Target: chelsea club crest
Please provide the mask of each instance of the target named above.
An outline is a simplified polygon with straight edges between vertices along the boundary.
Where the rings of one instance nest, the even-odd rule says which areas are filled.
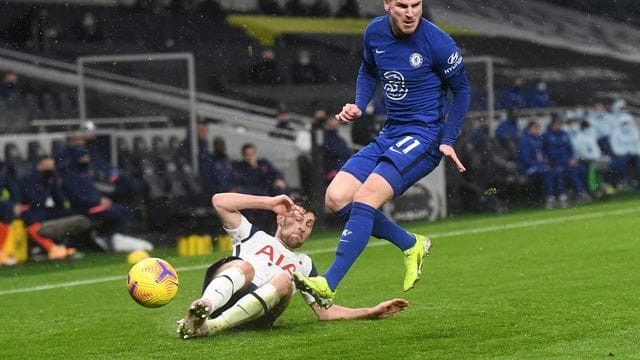
[[[415,68],[417,68],[421,66],[423,62],[423,58],[421,54],[417,53],[412,53],[410,56],[409,61],[410,65]]]

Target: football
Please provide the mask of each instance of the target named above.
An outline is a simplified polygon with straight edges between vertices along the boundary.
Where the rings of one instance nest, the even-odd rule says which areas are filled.
[[[167,262],[158,258],[147,258],[138,262],[130,269],[127,280],[128,291],[131,297],[139,304],[148,308],[155,308],[163,306],[169,303],[176,295],[178,291],[179,283],[178,277],[174,268]]]

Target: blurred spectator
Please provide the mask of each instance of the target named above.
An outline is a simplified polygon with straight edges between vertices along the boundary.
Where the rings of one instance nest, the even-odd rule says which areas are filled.
[[[291,126],[290,121],[290,115],[288,111],[284,105],[280,105],[278,111],[276,118],[277,118],[277,122],[274,131],[269,132],[269,136],[277,138],[281,138],[289,140],[295,140],[295,135],[291,132],[294,130]]]
[[[490,121],[486,118],[482,118],[479,125],[471,134],[469,143],[473,149],[468,152],[471,157],[475,158],[475,174],[482,174],[481,178],[483,178],[487,188],[500,180],[504,180],[509,176],[514,174],[516,170],[516,162],[511,160],[517,154],[518,140],[516,136],[513,152],[507,153],[501,147],[496,138],[492,138],[490,134]]]
[[[11,100],[16,98],[18,95],[18,91],[17,87],[18,77],[13,71],[4,73],[0,82],[0,100],[5,99]]]
[[[564,200],[565,204],[567,200],[564,190],[564,178],[562,172],[547,166],[545,160],[543,144],[543,138],[541,135],[541,125],[534,121],[530,121],[528,125],[519,141],[518,148],[518,164],[523,174],[534,181],[543,180],[547,208],[551,208],[555,205],[554,186],[555,183],[561,183],[560,194],[564,194]]]
[[[611,155],[610,137],[614,127],[614,123],[612,117],[607,111],[603,103],[597,102],[587,116],[587,119],[593,128],[594,129],[598,144],[603,155]]]
[[[98,19],[94,13],[90,12],[84,12],[81,17],[75,28],[75,35],[77,40],[84,43],[92,42],[96,42],[103,41],[104,37],[101,26],[99,24]]]
[[[131,203],[136,197],[136,191],[140,190],[130,176],[111,164],[111,141],[109,136],[97,137],[95,125],[91,121],[87,121],[80,130],[72,133],[68,135],[66,145],[59,150],[54,156],[57,171],[59,175],[63,175],[70,161],[69,159],[76,147],[84,147],[89,152],[91,159],[91,172],[92,178],[103,192],[108,192],[110,197],[120,200],[125,200]]]
[[[639,156],[640,144],[640,134],[634,119],[630,115],[626,116],[622,113],[618,113],[616,121],[616,125],[611,136],[612,162],[612,166],[614,173],[616,187],[625,189],[629,184],[629,178],[630,162],[635,169],[640,169],[640,160]]]
[[[561,207],[567,207],[567,195],[565,189],[565,175],[569,176],[580,200],[586,201],[590,200],[585,187],[584,183],[580,177],[578,163],[574,155],[574,151],[568,133],[562,130],[562,123],[559,117],[555,117],[551,122],[543,136],[543,148],[546,162],[552,172],[556,172],[562,175],[556,179],[557,194]],[[548,199],[548,203],[553,199]]]
[[[515,160],[517,147],[518,146],[520,131],[518,125],[518,110],[512,107],[507,113],[506,119],[500,123],[495,132],[495,137],[503,151],[509,159]]]
[[[20,170],[24,162],[18,150],[17,146],[6,144],[4,151],[4,162],[0,162],[0,199],[6,201],[8,200],[15,203],[20,203],[22,199],[20,188]]]
[[[282,83],[282,77],[279,71],[275,53],[273,49],[264,49],[261,54],[261,59],[257,62],[253,64],[249,70],[249,75],[248,79],[250,83],[265,85],[276,85]]]
[[[210,156],[208,133],[208,124],[205,122],[199,121],[196,126],[197,146],[199,166],[202,166],[204,161]],[[192,152],[191,141],[191,131],[187,130],[187,137],[178,145],[178,149],[175,155],[175,160],[180,164],[191,164],[192,160],[191,156]]]
[[[63,179],[63,189],[75,213],[89,216],[92,221],[99,225],[96,234],[93,239],[98,246],[106,251],[126,252],[136,250],[153,250],[153,245],[145,240],[134,238],[123,234],[132,216],[132,211],[127,207],[114,202],[100,193],[93,182],[90,167],[90,155],[86,148],[80,146],[71,148],[69,160]]]
[[[345,0],[342,5],[338,10],[335,15],[336,17],[341,18],[360,18],[360,10],[359,6],[358,1],[354,0]]]
[[[303,4],[302,4],[300,0],[289,0],[286,2],[286,6],[287,14],[291,16],[305,16],[307,12],[307,7]]]
[[[353,153],[344,139],[338,134],[339,120],[334,116],[329,117],[324,109],[317,109],[314,114],[314,120],[323,126],[324,131],[323,160],[323,164],[324,178],[327,184],[334,178],[340,169]]]
[[[40,235],[39,231],[43,221],[65,217],[73,215],[71,210],[64,208],[65,199],[60,182],[55,173],[55,163],[53,157],[46,155],[40,158],[21,180],[23,201],[26,205],[22,216],[30,236],[39,246],[46,251],[50,260],[62,260],[72,255],[77,251],[73,248],[68,248],[63,245],[56,244],[53,239],[46,238]]]
[[[326,78],[323,72],[311,59],[311,53],[305,49],[300,49],[297,53],[297,57],[291,67],[292,75],[292,79],[295,84],[312,84],[325,82]]]
[[[314,17],[330,17],[332,14],[332,12],[330,4],[328,0],[316,0],[310,7],[308,12],[309,16]]]
[[[289,191],[288,186],[280,172],[266,159],[258,159],[257,152],[255,145],[249,143],[242,146],[242,155],[243,159],[236,167],[236,172],[239,189],[240,192],[256,195],[267,195],[271,196],[281,194],[285,194]]]
[[[580,169],[585,172],[582,176],[586,183],[589,192],[592,193],[601,185],[608,188],[611,185],[601,183],[598,173],[598,162],[602,157],[602,153],[598,144],[595,131],[590,125],[589,120],[582,120],[581,122],[580,123],[576,117],[569,119],[567,132],[569,133],[575,153],[575,156],[578,161]]]
[[[8,224],[21,214],[20,204],[21,200],[19,182],[7,173],[7,167],[5,163],[0,162],[0,222]]]
[[[216,137],[213,142],[214,150],[213,155],[204,162],[200,172],[203,190],[207,198],[217,193],[234,191],[236,186],[236,181],[232,162],[230,161],[226,152],[226,143],[222,137]]]
[[[551,101],[548,89],[547,84],[544,80],[539,80],[528,89],[527,98],[528,107],[533,108],[546,108],[551,106]]]
[[[289,193],[288,186],[280,172],[266,159],[258,159],[256,147],[252,144],[248,143],[242,146],[242,154],[243,160],[235,165],[235,169],[239,191],[243,193],[257,195],[268,195],[270,196]],[[245,211],[247,217],[257,228],[271,230],[274,226],[274,222],[273,213],[262,210]]]
[[[465,159],[467,170],[462,176],[462,190],[472,196],[474,200],[469,207],[476,210],[490,210],[496,212],[504,211],[504,207],[496,197],[485,195],[486,190],[495,187],[514,181],[517,168],[515,162],[508,160],[495,138],[491,137],[491,124],[488,118],[481,118],[479,124],[464,141],[460,142],[461,152]]]
[[[514,108],[518,109],[525,108],[527,104],[523,87],[524,87],[524,78],[520,76],[513,78],[511,85],[504,89],[498,103],[498,108],[503,109],[510,109]]]
[[[269,15],[279,15],[283,14],[283,12],[279,5],[277,1],[273,0],[258,0],[258,9],[261,13]]]

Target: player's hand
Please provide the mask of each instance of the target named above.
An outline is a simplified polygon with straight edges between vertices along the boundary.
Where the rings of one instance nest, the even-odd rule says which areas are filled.
[[[293,200],[286,195],[279,195],[271,198],[271,208],[273,212],[279,215],[285,215],[291,212],[295,205]]]
[[[335,115],[336,118],[340,121],[345,122],[349,122],[358,118],[362,116],[362,112],[358,107],[358,106],[354,104],[349,103],[345,105],[344,105],[341,112],[340,113]]]
[[[463,172],[467,170],[458,158],[454,148],[449,145],[443,144],[442,143],[439,147],[440,152],[441,152],[446,156],[450,158],[454,163],[456,167],[459,172]]]
[[[404,299],[396,298],[391,300],[383,302],[372,308],[372,312],[369,317],[371,319],[384,319],[392,316],[398,312],[403,310],[409,306],[409,302]]]

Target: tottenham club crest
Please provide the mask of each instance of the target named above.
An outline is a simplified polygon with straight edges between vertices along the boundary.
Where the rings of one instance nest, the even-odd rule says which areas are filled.
[[[395,71],[388,71],[384,73],[384,83],[383,88],[385,92],[387,97],[392,100],[401,100],[405,98],[408,92],[405,82],[405,79],[401,72]]]
[[[409,61],[410,65],[415,68],[417,68],[421,66],[423,62],[423,58],[421,54],[417,53],[412,53],[410,56]]]

